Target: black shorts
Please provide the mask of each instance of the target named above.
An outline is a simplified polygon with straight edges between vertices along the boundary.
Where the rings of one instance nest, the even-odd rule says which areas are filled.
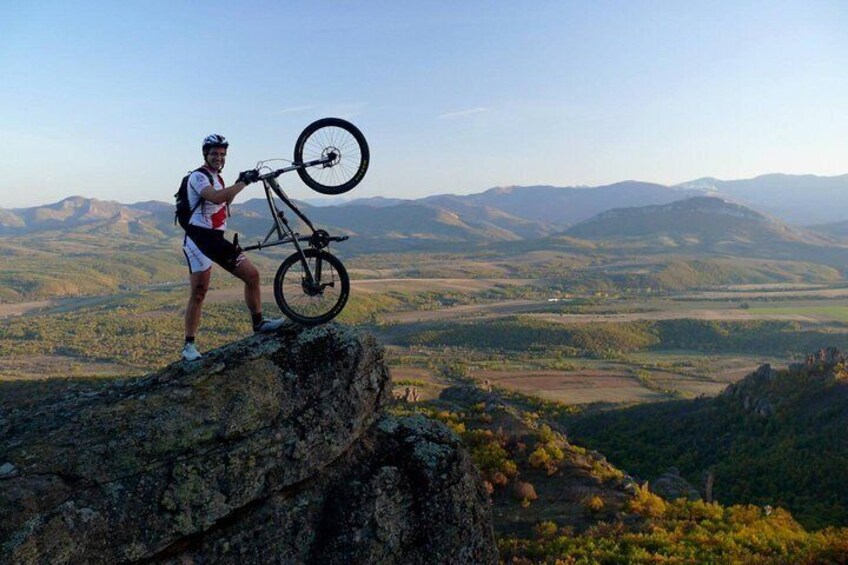
[[[211,267],[213,261],[228,271],[232,273],[245,258],[242,249],[224,238],[224,232],[220,230],[208,229],[190,225],[186,231],[183,248],[188,264],[190,273],[201,272]]]

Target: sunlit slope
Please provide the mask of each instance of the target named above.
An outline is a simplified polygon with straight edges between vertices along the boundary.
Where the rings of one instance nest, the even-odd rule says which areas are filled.
[[[605,247],[640,248],[662,251],[727,253],[745,256],[805,259],[819,255],[822,249],[828,248],[841,257],[845,255],[847,249],[836,241],[784,223],[740,204],[713,197],[696,197],[664,205],[613,209],[572,227],[563,233],[570,237],[605,242]]]

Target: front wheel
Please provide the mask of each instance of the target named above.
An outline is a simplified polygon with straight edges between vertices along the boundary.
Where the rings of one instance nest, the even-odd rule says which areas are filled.
[[[296,169],[297,173],[305,184],[319,193],[331,195],[341,194],[350,190],[360,183],[368,168],[370,155],[367,143],[362,133],[353,124],[338,118],[326,118],[315,121],[305,128],[296,141],[294,152],[294,163],[305,163],[321,160],[324,164]]]
[[[302,256],[298,251],[286,258],[277,271],[274,281],[274,291],[276,302],[284,314],[296,322],[310,326],[326,323],[336,317],[342,310],[348,299],[350,287],[349,277],[341,261],[326,250],[304,249]]]

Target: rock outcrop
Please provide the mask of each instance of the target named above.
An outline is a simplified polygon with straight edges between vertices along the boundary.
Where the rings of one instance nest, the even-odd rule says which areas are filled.
[[[735,397],[741,400],[743,409],[747,412],[751,412],[763,418],[767,418],[773,414],[776,407],[779,403],[779,399],[771,391],[769,385],[774,382],[778,374],[769,364],[763,364],[755,371],[738,382],[728,385],[720,396],[727,398]]]
[[[193,563],[488,563],[496,561],[490,511],[482,482],[456,437],[441,425],[422,418],[392,418],[381,413],[390,395],[390,378],[375,338],[335,325],[249,338],[210,353],[196,364],[177,363],[146,377],[113,382],[93,390],[82,389],[0,415],[0,563],[109,563],[132,562]]]
[[[845,354],[833,347],[827,347],[807,355],[803,363],[791,363],[787,370],[776,371],[768,364],[764,364],[738,382],[728,385],[721,394],[722,398],[741,403],[743,410],[763,418],[773,417],[784,404],[794,404],[793,398],[804,390],[810,391],[841,381],[848,379],[848,371]]]
[[[675,500],[681,498],[693,501],[702,499],[701,495],[698,490],[681,476],[679,470],[675,467],[671,467],[653,481],[649,483],[649,487],[652,492],[667,500]]]

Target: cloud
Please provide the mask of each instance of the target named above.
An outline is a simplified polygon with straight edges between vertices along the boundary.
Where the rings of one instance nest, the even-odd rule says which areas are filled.
[[[367,106],[365,103],[359,102],[354,102],[350,103],[339,103],[328,106],[324,108],[324,115],[338,117],[344,119],[351,120],[363,114]]]
[[[294,106],[272,111],[270,115],[275,116],[305,112],[318,116],[332,116],[347,119],[351,119],[359,115],[366,109],[366,103],[335,103],[337,104],[311,105],[306,105]]]
[[[313,105],[302,105],[300,106],[295,106],[286,108],[272,112],[272,115],[280,115],[292,113],[301,112],[313,109],[316,107]]]
[[[459,111],[451,112],[439,115],[437,119],[450,119],[468,116],[485,112],[489,111],[489,108],[485,107],[479,107],[475,108],[469,109]]]

